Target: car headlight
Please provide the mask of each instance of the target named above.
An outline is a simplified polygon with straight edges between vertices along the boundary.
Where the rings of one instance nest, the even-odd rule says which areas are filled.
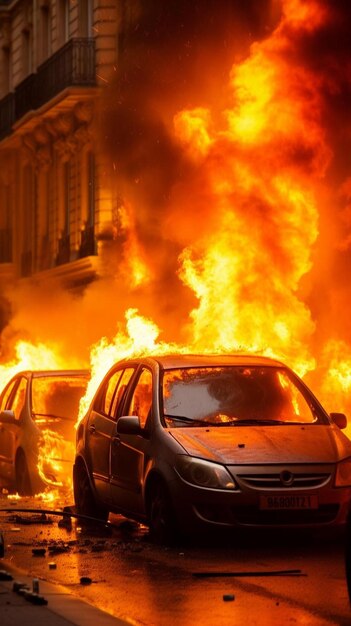
[[[340,487],[351,486],[351,457],[348,458],[338,463],[336,469],[335,486]]]
[[[191,484],[205,488],[214,489],[218,489],[233,490],[237,488],[233,478],[225,467],[221,465],[196,458],[183,455],[179,455],[176,464],[175,469],[182,479]]]

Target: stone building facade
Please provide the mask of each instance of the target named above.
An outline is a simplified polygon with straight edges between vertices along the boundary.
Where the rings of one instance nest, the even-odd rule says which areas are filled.
[[[99,236],[111,221],[114,201],[111,190],[104,177],[106,163],[94,137],[93,126],[97,99],[115,71],[119,52],[119,36],[124,27],[126,1],[121,0],[0,0],[0,282],[57,277],[70,289],[85,284],[99,274]]]

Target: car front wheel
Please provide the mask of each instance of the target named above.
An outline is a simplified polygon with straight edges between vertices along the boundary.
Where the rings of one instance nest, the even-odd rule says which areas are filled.
[[[150,495],[149,506],[149,527],[150,537],[153,542],[159,544],[174,544],[178,537],[178,532],[176,520],[168,490],[165,484],[161,481],[157,481],[152,487]]]
[[[74,484],[74,496],[76,511],[78,514],[100,520],[106,522],[108,518],[109,512],[106,508],[96,501],[89,478],[87,471],[83,465],[84,464],[80,464],[74,467],[74,476],[73,480]]]

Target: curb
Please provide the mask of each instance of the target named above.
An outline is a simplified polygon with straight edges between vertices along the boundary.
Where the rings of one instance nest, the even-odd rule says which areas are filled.
[[[23,618],[23,613],[31,613],[32,623],[41,624],[50,624],[60,626],[97,626],[131,626],[131,622],[111,615],[75,596],[64,586],[40,580],[40,596],[44,597],[48,604],[41,606],[35,606],[13,591],[14,582],[19,581],[26,584],[31,590],[33,579],[8,563],[3,563],[8,573],[12,575],[13,580],[0,582],[0,598],[1,626],[13,626],[17,623],[21,626],[26,622]]]

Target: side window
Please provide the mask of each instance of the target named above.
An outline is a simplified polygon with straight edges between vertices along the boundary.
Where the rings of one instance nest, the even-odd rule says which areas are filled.
[[[14,413],[17,420],[20,418],[21,412],[24,406],[25,402],[27,384],[27,380],[25,378],[21,378],[20,382],[18,386],[10,408],[12,409]]]
[[[111,375],[105,386],[100,402],[100,411],[106,415],[111,415],[111,407],[114,395],[115,390],[121,376],[121,370],[118,370]]]
[[[0,411],[3,411],[9,408],[9,400],[12,392],[15,386],[18,382],[18,378],[16,380],[9,384],[7,388],[5,389],[4,394],[1,401]]]
[[[144,368],[140,376],[132,396],[129,409],[129,415],[137,415],[139,418],[141,427],[145,426],[152,404],[152,375],[150,371]]]
[[[134,373],[134,368],[128,368],[123,371],[123,374],[119,381],[113,401],[111,412],[111,416],[117,416],[122,403],[124,399],[127,386],[131,378]]]

